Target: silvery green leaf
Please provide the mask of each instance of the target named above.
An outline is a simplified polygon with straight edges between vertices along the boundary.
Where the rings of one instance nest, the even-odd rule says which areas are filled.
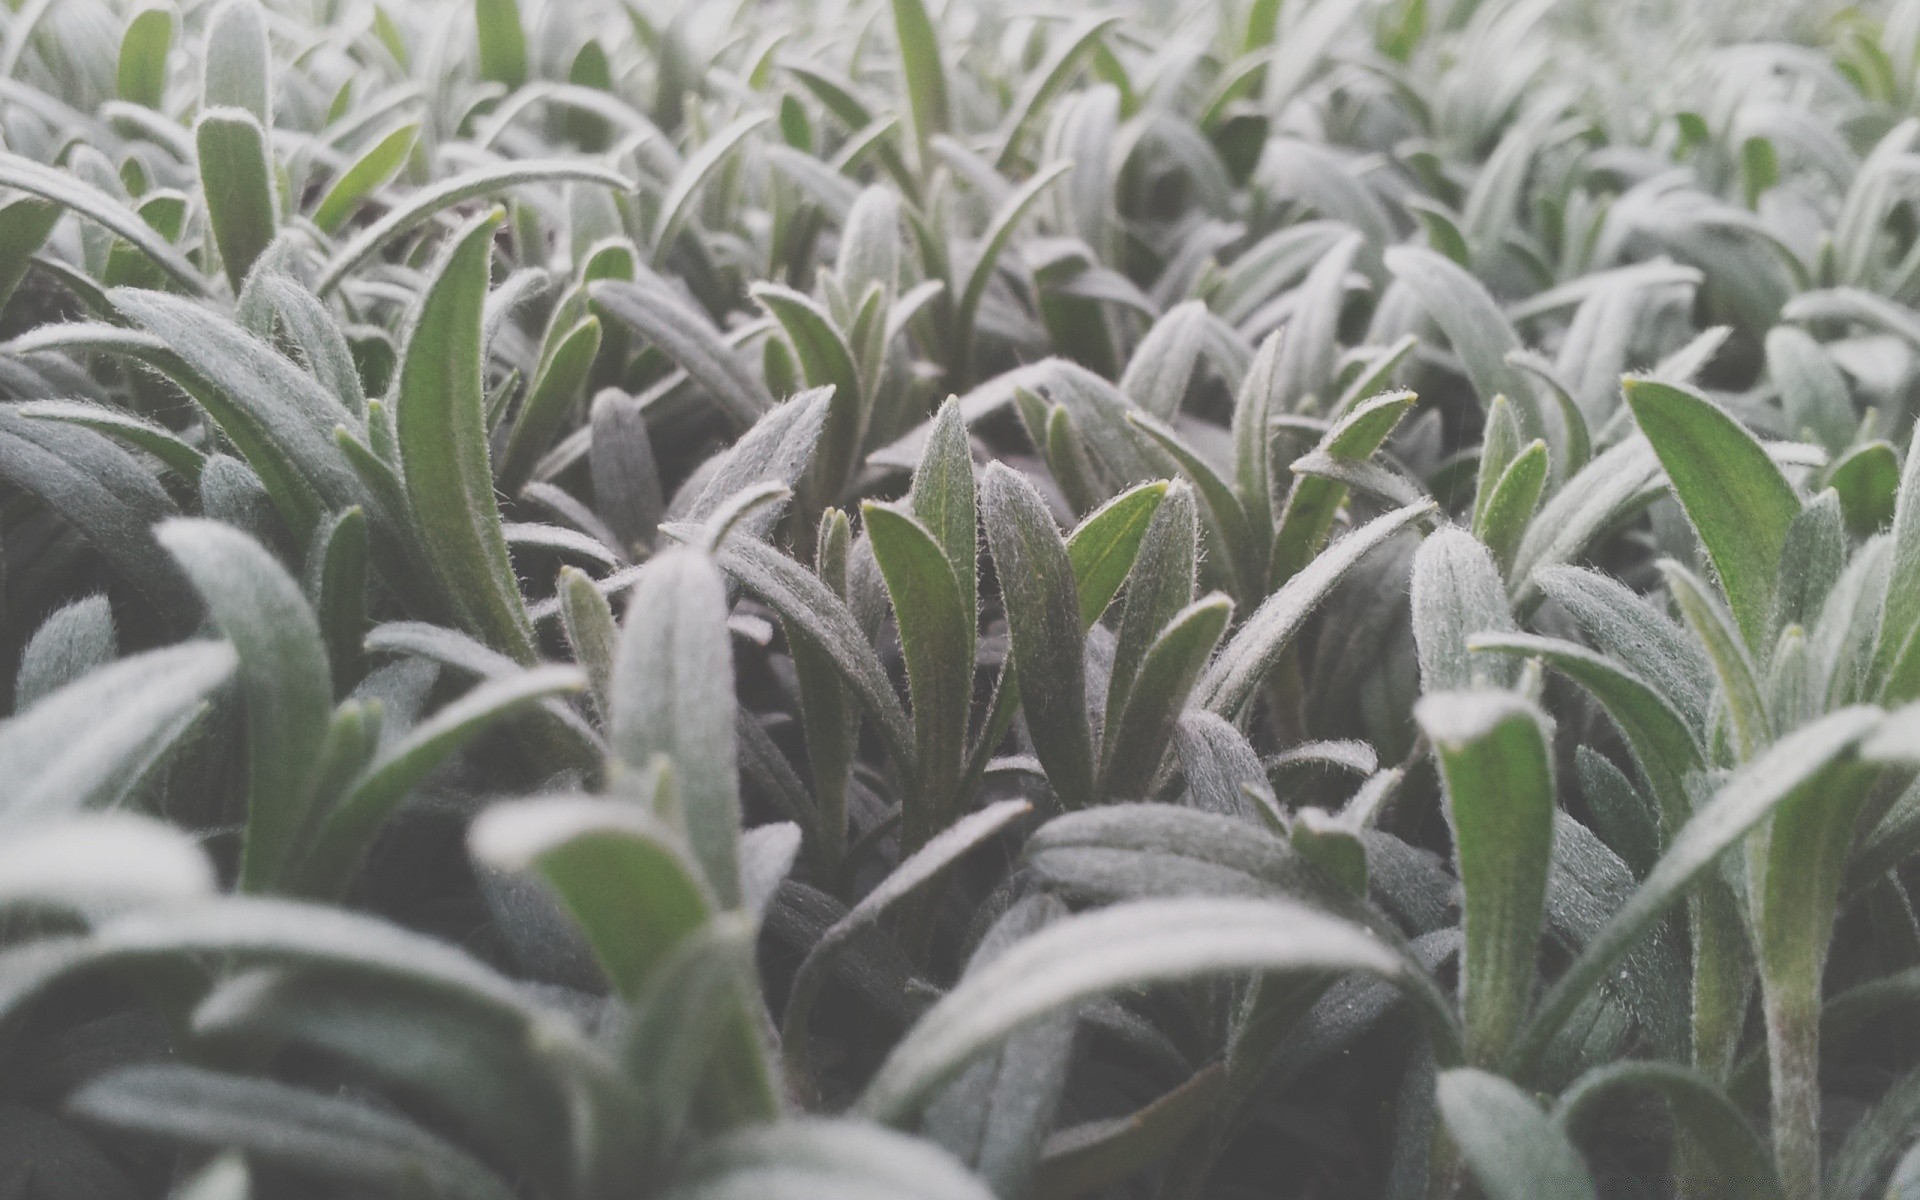
[[[1432,692],[1491,686],[1511,686],[1518,676],[1518,664],[1497,664],[1468,650],[1468,640],[1476,634],[1517,632],[1499,572],[1487,548],[1463,530],[1447,526],[1425,539],[1414,559],[1411,606],[1414,635],[1418,647],[1423,691]]]
[[[726,619],[728,608],[723,578],[712,560],[694,550],[676,547],[646,564],[630,599],[609,686],[608,729],[613,752],[633,772],[645,770],[658,754],[670,760],[691,846],[721,904],[731,908],[740,902],[738,848],[739,804],[734,727],[733,659]]]
[[[57,609],[40,624],[24,648],[15,680],[13,712],[19,714],[33,706],[37,701],[112,661],[118,654],[118,640],[113,614],[106,595],[96,594]]]
[[[1491,1200],[1527,1200],[1543,1196],[1563,1197],[1567,1200],[1589,1200],[1596,1195],[1594,1181],[1566,1134],[1547,1117],[1527,1094],[1507,1080],[1481,1070],[1462,1068],[1441,1072],[1437,1084],[1438,1107],[1448,1133],[1477,1182]]]

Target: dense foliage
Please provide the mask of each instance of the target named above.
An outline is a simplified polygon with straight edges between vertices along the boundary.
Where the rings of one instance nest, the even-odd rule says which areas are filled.
[[[410,1196],[489,1200],[1063,1200],[1068,1197],[1920,1197],[1920,918],[1920,448],[1920,7],[1774,14],[1770,31],[1543,0],[1193,0],[1085,11],[995,0],[652,4],[641,0],[11,0],[0,9],[0,647],[13,715],[0,724],[0,1196],[29,1198]]]

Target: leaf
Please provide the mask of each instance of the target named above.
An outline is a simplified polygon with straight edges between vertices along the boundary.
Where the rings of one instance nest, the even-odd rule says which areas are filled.
[[[1049,1012],[1114,990],[1231,972],[1295,973],[1356,971],[1376,975],[1407,990],[1444,1047],[1452,1034],[1450,1007],[1420,968],[1357,926],[1290,901],[1236,899],[1183,899],[1130,903],[1067,918],[1020,942],[979,972],[967,976],[919,1019],[882,1064],[858,1102],[857,1112],[888,1124],[906,1119],[939,1087],[982,1051]]]
[[[167,80],[167,64],[174,34],[175,19],[172,10],[160,0],[147,0],[132,13],[123,32],[117,60],[116,79],[118,94],[123,100],[157,110],[161,108]]]
[[[11,406],[0,406],[0,478],[38,499],[76,529],[126,582],[139,589],[167,620],[178,621],[194,611],[194,603],[176,567],[161,551],[150,533],[154,524],[179,513],[172,499],[136,459],[104,437],[87,429],[30,419]]]
[[[1693,1070],[1675,1063],[1649,1062],[1617,1062],[1587,1072],[1562,1094],[1554,1106],[1553,1120],[1570,1138],[1585,1124],[1597,1127],[1606,1102],[1622,1092],[1650,1090],[1666,1102],[1676,1126],[1687,1136],[1687,1153],[1699,1155],[1715,1188],[1726,1188],[1727,1194],[1764,1200],[1778,1200],[1783,1195],[1766,1147],[1755,1134],[1746,1117],[1715,1084]]]
[[[1594,1183],[1576,1149],[1526,1094],[1502,1078],[1479,1070],[1463,1068],[1441,1071],[1437,1083],[1437,1105],[1451,1139],[1489,1200],[1525,1200],[1545,1196],[1575,1200],[1596,1196]]]
[[[1169,623],[1192,601],[1197,579],[1198,529],[1192,490],[1183,484],[1169,487],[1142,536],[1133,562],[1132,581],[1123,608],[1107,690],[1104,727],[1117,728],[1144,658]],[[1113,755],[1114,740],[1107,736],[1102,744],[1102,776],[1108,776],[1107,764]]]
[[[232,643],[239,656],[239,680],[246,703],[248,783],[247,819],[240,873],[241,886],[248,890],[270,890],[284,878],[312,813],[314,776],[333,711],[332,676],[320,627],[296,581],[255,541],[231,527],[210,521],[181,519],[161,525],[156,537],[178,562],[203,599],[215,624]]]
[[[922,0],[892,0],[892,12],[910,111],[924,170],[930,138],[951,128],[946,72],[936,31]]]
[[[514,1191],[480,1162],[431,1133],[389,1112],[277,1083],[174,1064],[121,1066],[86,1083],[67,1100],[68,1110],[91,1121],[210,1149],[238,1148],[282,1166],[367,1187],[392,1190],[414,1180],[475,1200],[510,1200]]]
[[[762,543],[735,539],[723,546],[718,556],[719,566],[780,615],[791,631],[797,629],[831,660],[867,709],[889,753],[899,765],[913,762],[911,729],[892,684],[853,613],[845,602],[818,578],[788,556]]]
[[[969,372],[980,306],[1000,256],[1029,209],[1051,185],[1073,168],[1071,163],[1055,163],[1043,169],[1004,201],[996,210],[980,240],[977,253],[968,270],[954,309],[955,361],[963,373]],[[920,0],[893,0],[897,11],[903,6],[920,7]]]
[[[1685,622],[1706,653],[1719,684],[1719,698],[1727,714],[1736,755],[1744,761],[1765,745],[1773,728],[1760,684],[1759,672],[1731,616],[1708,591],[1707,586],[1678,562],[1663,560],[1657,565]]]
[[[1299,473],[1296,462],[1296,476],[1273,533],[1268,574],[1269,585],[1277,588],[1298,574],[1323,547],[1337,511],[1348,495],[1348,486],[1332,479]],[[1369,399],[1341,417],[1318,442],[1317,452],[1339,462],[1363,463],[1372,458],[1418,399],[1410,392],[1397,392]]]
[[[973,693],[974,632],[950,562],[936,537],[911,516],[894,508],[867,502],[862,509],[864,526],[892,601],[908,677],[915,734],[915,766],[922,796],[906,801],[902,817],[903,848],[916,848],[944,822],[951,805],[962,798],[953,794],[966,752]]]
[[[1920,695],[1920,594],[1920,520],[1920,430],[1906,456],[1896,501],[1892,532],[1892,554],[1882,612],[1873,650],[1872,669],[1882,703],[1893,704]]]
[[[453,176],[416,191],[354,237],[323,264],[312,288],[316,295],[326,297],[388,243],[432,220],[437,214],[464,201],[529,183],[550,182],[590,183],[620,192],[632,191],[632,182],[603,166],[586,160],[537,159],[478,169]]]
[[[673,248],[673,243],[690,216],[693,203],[705,183],[733,151],[752,133],[773,118],[772,114],[763,112],[744,116],[709,137],[679,171],[662,200],[654,228],[653,248],[657,260]]]
[[[1225,1081],[1224,1068],[1216,1063],[1127,1116],[1070,1127],[1050,1136],[1035,1172],[1032,1194],[1045,1200],[1064,1200],[1119,1183],[1128,1176],[1151,1166],[1171,1153],[1183,1139],[1216,1110]]]
[[[706,318],[660,286],[617,280],[596,280],[587,289],[594,305],[656,345],[708,394],[738,429],[750,428],[774,403],[759,380],[739,361]]]
[[[1698,392],[1648,379],[1628,379],[1624,386],[1628,405],[1663,465],[1675,494],[1699,534],[1718,575],[1747,646],[1761,651],[1769,647],[1775,577],[1788,526],[1800,510],[1799,498],[1764,447],[1738,421]]]
[[[1647,681],[1613,659],[1570,642],[1524,634],[1475,636],[1468,644],[1471,651],[1530,655],[1557,669],[1591,692],[1621,731],[1660,808],[1664,833],[1672,835],[1691,811],[1687,782],[1691,775],[1705,768],[1705,755],[1695,732],[1664,696]]]
[[[670,758],[691,847],[721,905],[731,908],[740,904],[738,833],[740,814],[737,776],[732,651],[726,621],[728,606],[721,572],[708,557],[688,548],[675,548],[655,558],[643,568],[628,606],[610,685],[607,726],[614,754],[633,771],[643,771],[658,754]]]
[[[1434,251],[1408,245],[1387,250],[1384,261],[1397,280],[1413,290],[1426,312],[1445,333],[1459,358],[1484,409],[1498,395],[1505,395],[1514,406],[1525,438],[1542,438],[1554,447],[1556,429],[1527,379],[1508,363],[1506,354],[1521,347],[1518,336],[1485,289],[1468,271]]]
[[[955,866],[963,856],[1032,811],[1032,805],[1024,800],[1007,798],[959,818],[913,852],[816,940],[796,970],[782,1022],[782,1039],[790,1072],[797,1080],[809,1077],[808,1029],[813,1006],[826,979],[826,970],[838,952],[859,932],[874,925],[888,910],[930,885]]]
[[[110,806],[124,796],[153,762],[191,725],[206,697],[233,674],[237,657],[227,643],[200,641],[143,653],[88,672],[0,725],[0,820],[11,822],[55,813]]]
[[[1121,19],[1112,15],[1087,16],[1064,33],[1048,60],[1030,73],[1012,104],[997,136],[1000,148],[993,164],[996,170],[1005,172],[1018,154],[1024,130],[1032,124],[1048,102],[1070,82],[1081,61]]]
[[[1545,442],[1536,439],[1519,453],[1495,482],[1485,508],[1479,517],[1476,533],[1488,546],[1503,569],[1510,566],[1538,505],[1547,479],[1549,465]]]
[[[1230,718],[1240,716],[1263,679],[1316,608],[1362,559],[1387,541],[1435,512],[1430,501],[1388,512],[1338,540],[1270,596],[1243,623],[1238,633],[1226,644],[1197,688],[1196,700],[1208,710]]]
[[[528,71],[528,50],[526,36],[516,0],[474,0],[480,78],[504,85],[508,90],[518,89],[526,82]]]
[[[662,492],[660,474],[642,407],[637,400],[611,388],[595,395],[590,411],[589,470],[596,510],[617,535],[630,555],[638,547],[652,544],[666,507]]]
[[[1687,726],[1700,735],[1706,733],[1711,692],[1711,664],[1696,642],[1670,617],[1639,594],[1600,572],[1558,565],[1540,570],[1535,577],[1536,585],[1568,613],[1589,641],[1603,654],[1615,658],[1650,685],[1686,720]]]
[[[1155,779],[1176,722],[1211,652],[1229,623],[1234,605],[1223,593],[1213,593],[1176,614],[1157,637],[1142,660],[1119,722],[1108,727],[1102,741],[1103,772],[1096,794],[1106,799],[1116,794],[1143,795]]]
[[[1558,488],[1531,520],[1506,575],[1517,608],[1537,600],[1538,585],[1534,577],[1543,568],[1562,564],[1579,557],[1596,538],[1617,525],[1657,495],[1660,462],[1644,439],[1631,438],[1604,451]]]
[[[58,608],[39,625],[23,649],[15,679],[13,712],[23,713],[43,697],[112,662],[118,655],[118,638],[112,611],[106,595],[96,594]]]
[[[1010,651],[1029,731],[1053,789],[1068,808],[1082,807],[1093,800],[1093,755],[1085,695],[1084,629],[1080,594],[1069,552],[1038,492],[1024,477],[1001,463],[990,464],[981,480],[981,499],[988,542],[1001,586],[1011,641]]]
[[[272,65],[265,10],[254,0],[225,0],[207,19],[201,100],[202,110],[224,107],[238,108],[250,114],[262,128],[271,129],[274,123],[272,107]]]
[[[950,1150],[1001,1194],[1023,1192],[1055,1118],[1069,1072],[1079,1014],[1065,1010],[1009,1038],[998,1053],[981,1058],[930,1102],[922,1126],[922,1135]],[[1014,944],[1067,914],[1066,905],[1052,896],[1034,895],[1016,902],[988,928],[966,963],[968,972],[982,969]]]
[[[489,465],[480,344],[482,311],[487,287],[493,236],[503,216],[497,209],[466,222],[436,263],[432,281],[413,318],[400,370],[395,416],[406,491],[429,563],[464,627],[481,640],[524,665],[537,661],[538,652],[503,533]]]
[[[602,340],[600,321],[588,316],[559,336],[541,364],[509,434],[496,475],[499,489],[509,495],[517,494],[534,473],[537,457],[551,446],[586,385]]]
[[[340,172],[311,213],[314,224],[328,234],[337,234],[366,198],[393,181],[404,167],[419,139],[422,124],[415,121],[400,124],[374,140],[367,150]]]
[[[43,245],[62,215],[61,206],[31,195],[16,197],[0,205],[0,263],[7,264],[0,267],[0,305],[4,305],[13,295],[32,262],[32,256]]]
[[[89,915],[104,915],[122,909],[162,904],[213,895],[217,885],[212,865],[193,836],[147,817],[123,813],[92,813],[13,831],[0,850],[0,908],[63,909]]]
[[[1080,615],[1083,628],[1089,628],[1099,620],[1129,575],[1150,524],[1168,489],[1167,483],[1155,482],[1132,487],[1087,516],[1067,537],[1067,551],[1080,594]]]
[[[1555,787],[1547,719],[1526,700],[1501,692],[1429,693],[1416,707],[1416,717],[1433,746],[1445,784],[1446,808],[1463,896],[1461,994],[1468,1062],[1483,1065],[1497,1062],[1524,1016],[1531,993],[1554,837]]]
[[[1517,669],[1497,667],[1471,653],[1468,640],[1481,633],[1514,633],[1516,629],[1498,568],[1487,548],[1465,531],[1450,526],[1438,530],[1424,541],[1414,557],[1411,598],[1412,625],[1419,659],[1422,691],[1429,693],[1479,687],[1510,686],[1517,677]]]
[[[403,737],[382,751],[331,809],[325,812],[297,869],[307,893],[332,897],[344,892],[368,846],[410,791],[455,752],[505,718],[555,696],[580,690],[584,682],[581,671],[567,666],[545,666],[486,680],[409,730]]]
[[[209,289],[197,268],[138,214],[107,193],[71,173],[54,169],[12,153],[0,151],[0,184],[49,200],[116,234],[144,254],[191,294],[205,295]]]
[[[913,515],[937,539],[950,564],[966,614],[965,627],[971,632],[977,628],[979,527],[977,490],[970,442],[958,400],[949,397],[933,419],[907,500]]]
[[[1535,1063],[1553,1034],[1624,952],[1728,850],[1774,810],[1794,798],[1817,793],[1836,766],[1844,767],[1856,748],[1881,722],[1880,710],[1856,706],[1839,710],[1782,738],[1728,779],[1672,838],[1666,852],[1641,885],[1538,1001],[1530,1018],[1517,1037],[1506,1061],[1511,1068]]]
[[[277,226],[267,135],[257,120],[248,112],[233,108],[213,108],[203,111],[195,125],[195,138],[204,199],[214,237],[231,286],[237,294],[254,262],[274,238]]]
[[[806,1117],[740,1129],[705,1142],[681,1164],[662,1194],[663,1200],[764,1200],[771,1195],[803,1200],[831,1197],[912,1197],[916,1200],[992,1200],[993,1193],[944,1153],[920,1140],[855,1121]]]
[[[557,892],[586,935],[616,992],[630,1002],[643,994],[653,974],[683,940],[692,937],[718,908],[718,901],[684,843],[663,821],[631,802],[582,797],[556,797],[511,802],[490,808],[475,822],[469,838],[476,858],[509,871],[537,871]]]

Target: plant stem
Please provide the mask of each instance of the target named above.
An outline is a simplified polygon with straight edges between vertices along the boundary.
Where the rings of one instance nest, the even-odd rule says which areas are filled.
[[[1791,1200],[1813,1200],[1818,1195],[1820,1174],[1819,1007],[1817,991],[1797,986],[1802,981],[1791,981],[1795,986],[1766,989],[1764,1005],[1770,1064],[1771,1112],[1776,1162],[1785,1195]]]

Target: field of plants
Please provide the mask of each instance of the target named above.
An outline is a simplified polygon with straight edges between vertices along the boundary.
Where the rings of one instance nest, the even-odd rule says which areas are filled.
[[[250,0],[0,0],[0,692],[0,1181],[2,1200],[1240,1200],[1920,1199],[1920,0],[1861,6],[1472,0]]]

